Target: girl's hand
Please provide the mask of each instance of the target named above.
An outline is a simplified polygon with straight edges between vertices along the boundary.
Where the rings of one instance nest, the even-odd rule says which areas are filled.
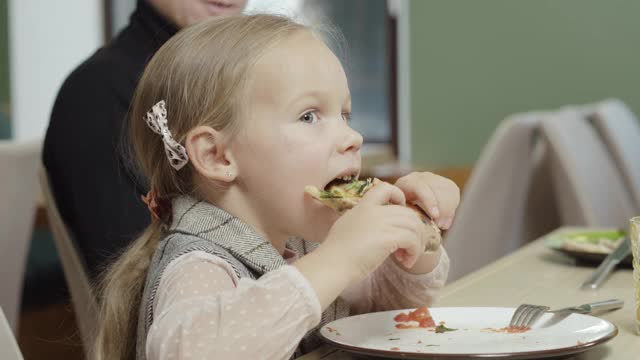
[[[357,206],[347,212],[335,222],[321,247],[332,254],[333,259],[349,265],[346,268],[351,281],[356,281],[366,276],[374,270],[390,255],[400,249],[407,255],[398,260],[407,268],[411,268],[424,250],[425,226],[413,210],[405,207],[405,197],[402,191],[395,186],[382,182],[367,192]]]
[[[398,179],[395,185],[403,191],[406,199],[407,203],[416,205],[423,209],[438,225],[443,230],[449,229],[453,221],[455,213],[460,201],[460,191],[457,185],[449,179],[429,172],[415,172]]]

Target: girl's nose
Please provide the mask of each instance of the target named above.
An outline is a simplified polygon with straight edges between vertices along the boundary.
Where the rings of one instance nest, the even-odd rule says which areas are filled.
[[[363,142],[363,138],[361,134],[350,127],[345,123],[345,133],[339,146],[338,152],[345,153],[351,151],[355,152],[359,151],[361,147]]]

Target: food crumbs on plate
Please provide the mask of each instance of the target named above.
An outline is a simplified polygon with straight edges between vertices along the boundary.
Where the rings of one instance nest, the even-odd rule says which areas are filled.
[[[403,323],[400,323],[395,325],[395,327],[398,329],[404,329],[415,328],[416,326],[408,324]]]
[[[577,341],[577,345],[580,346],[585,344],[585,343],[581,341]]]
[[[425,347],[438,347],[441,345],[432,344],[429,344],[425,345]]]
[[[396,340],[400,340],[400,338],[389,338],[388,340],[392,341]]]
[[[458,329],[449,328],[445,326],[444,327],[444,322],[440,322],[442,323],[436,327],[435,330],[436,333],[443,333],[451,331],[455,331]]]
[[[428,328],[435,327],[435,323],[427,307],[424,306],[408,313],[399,313],[394,317],[394,321],[398,323],[394,326],[398,329],[421,328]]]
[[[397,351],[398,351],[401,349],[397,347],[393,347],[391,348],[390,349],[390,350]]]
[[[334,333],[334,331],[336,336],[341,336],[341,334],[335,329],[328,326],[325,328],[327,329],[329,333]]]
[[[417,344],[422,344],[422,342],[423,341],[419,340],[418,339]]]
[[[411,319],[409,319],[409,315],[406,313],[399,313],[394,317],[394,321],[399,322],[407,322]]]
[[[509,334],[523,333],[528,331],[532,329],[529,327],[519,326],[521,327],[515,326],[509,326],[500,329],[490,328],[485,328],[481,329],[481,331],[498,333],[511,333]]]
[[[521,326],[507,326],[509,327],[503,328],[507,333],[523,333],[528,331],[532,328],[529,327]]]

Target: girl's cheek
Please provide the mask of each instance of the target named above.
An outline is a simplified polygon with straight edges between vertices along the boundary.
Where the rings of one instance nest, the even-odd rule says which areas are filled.
[[[283,145],[285,152],[290,153],[288,154],[299,152],[305,146],[305,142],[300,140],[303,140],[302,134],[292,133],[294,134],[281,134],[279,140]]]

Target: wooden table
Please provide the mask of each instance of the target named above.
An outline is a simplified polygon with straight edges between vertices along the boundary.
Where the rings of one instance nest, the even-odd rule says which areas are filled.
[[[631,269],[617,269],[598,290],[580,290],[580,285],[593,271],[594,267],[580,266],[571,258],[546,248],[542,239],[538,239],[515,252],[492,263],[479,270],[448,285],[444,288],[436,305],[440,307],[459,306],[483,306],[514,307],[522,303],[544,304],[556,308],[614,298],[622,299],[626,303],[622,309],[598,316],[610,321],[618,327],[619,332],[617,336],[605,344],[596,347],[570,359],[583,360],[609,359],[616,360],[640,360],[640,336],[634,331],[635,303],[633,292],[632,273]],[[301,360],[350,360],[354,358],[347,353],[326,346],[304,356]],[[564,228],[556,231],[573,230],[570,228]],[[451,266],[455,266],[454,258]]]

